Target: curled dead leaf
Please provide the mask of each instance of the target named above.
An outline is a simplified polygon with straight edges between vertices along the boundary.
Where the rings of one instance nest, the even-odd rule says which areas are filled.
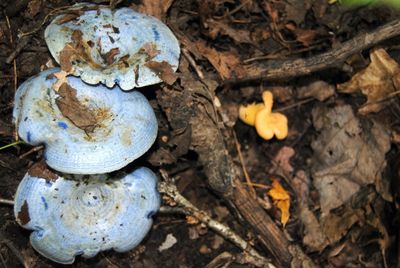
[[[400,81],[400,68],[398,63],[390,57],[390,56],[383,48],[373,50],[370,54],[370,58],[371,62],[367,68],[355,74],[349,82],[338,85],[338,91],[345,93],[352,93],[360,91],[367,97],[367,102],[358,110],[362,114],[367,114],[373,112],[377,112],[384,108],[388,103],[384,101],[394,92],[400,89],[398,81]]]
[[[168,62],[164,61],[160,62],[154,61],[148,61],[145,65],[149,68],[161,79],[166,83],[170,85],[171,85],[176,81],[177,77],[172,67]]]
[[[229,79],[238,78],[242,78],[246,76],[246,71],[243,66],[240,59],[237,54],[233,51],[225,52],[220,52],[213,48],[206,45],[205,42],[199,41],[195,43],[197,50],[205,57],[206,57],[211,64],[217,71],[222,80]]]

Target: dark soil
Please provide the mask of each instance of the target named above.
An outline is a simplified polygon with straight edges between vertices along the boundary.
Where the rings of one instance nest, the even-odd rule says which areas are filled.
[[[244,83],[240,82],[248,73],[245,62],[261,64],[265,62],[278,64],[282,60],[292,60],[309,57],[331,50],[355,36],[375,29],[396,18],[400,13],[388,7],[349,7],[336,4],[329,5],[325,0],[272,1],[256,0],[220,0],[214,1],[174,0],[165,17],[166,22],[177,34],[179,40],[190,53],[205,76],[202,82],[207,83],[222,105],[218,116],[227,128],[234,131],[240,144],[247,171],[254,183],[270,185],[273,177],[278,178],[291,195],[291,218],[284,229],[280,221],[280,211],[272,206],[266,210],[279,228],[284,231],[290,241],[300,246],[318,266],[335,267],[386,267],[397,267],[399,258],[397,245],[398,223],[396,201],[389,202],[379,197],[379,220],[388,234],[386,239],[379,228],[366,219],[347,228],[337,241],[329,243],[319,251],[303,245],[304,225],[298,217],[299,198],[288,178],[301,169],[310,176],[313,151],[310,143],[320,135],[313,126],[312,111],[316,106],[332,107],[338,104],[350,104],[355,112],[366,99],[362,94],[347,95],[336,93],[324,102],[312,98],[303,103],[296,93],[299,88],[319,79],[333,85],[345,82],[357,71],[368,66],[369,50],[364,50],[347,61],[353,72],[330,66],[320,72],[301,77],[271,81],[256,80]],[[186,120],[190,115],[166,106],[166,93],[171,87],[162,85],[140,89],[149,99],[155,109],[159,124],[159,135],[156,143],[149,152],[126,168],[130,170],[137,165],[147,166],[156,171],[162,167],[172,176],[178,177],[177,185],[180,192],[199,208],[209,213],[215,219],[229,226],[243,238],[251,242],[258,251],[276,263],[247,221],[237,214],[221,192],[208,181],[204,160],[191,142],[189,132],[177,132],[187,126]],[[12,121],[13,99],[18,85],[47,67],[55,64],[42,37],[51,11],[81,1],[51,0],[4,0],[0,5],[0,147],[16,141]],[[77,258],[72,267],[204,267],[222,252],[237,254],[242,250],[209,229],[203,224],[192,223],[183,215],[157,213],[153,228],[141,245],[127,253],[104,252],[91,259]],[[0,203],[0,265],[6,267],[59,267],[34,251],[29,242],[30,232],[19,227],[15,220],[12,206]],[[290,122],[289,137],[283,141],[273,140],[266,142],[258,136],[255,130],[237,119],[237,108],[242,104],[261,101],[261,93],[267,88],[275,93],[274,109],[290,107],[284,111]],[[0,151],[0,198],[12,201],[20,181],[30,166],[42,159],[42,149],[27,153],[34,147],[20,144]],[[386,157],[387,165],[383,176],[392,183],[391,194],[398,197],[398,142],[394,141]],[[398,133],[400,124],[399,101],[395,98],[389,108],[374,116]],[[290,176],[274,168],[273,158],[286,145],[297,153],[289,160],[294,170]],[[236,166],[241,167],[233,136],[221,127],[225,139],[224,143]],[[319,193],[311,183],[309,195],[309,206],[316,215],[320,217]],[[395,60],[399,60],[399,47],[393,39],[381,44]],[[178,240],[169,250],[157,250],[170,233]],[[115,1],[118,7],[129,6],[138,7],[142,1]],[[256,188],[258,197],[268,199],[265,189]],[[344,206],[334,210],[335,215],[345,217]],[[195,67],[191,65],[187,69],[194,78],[199,74]],[[248,267],[252,265],[232,264],[228,267]],[[184,78],[179,77],[179,81],[184,92]],[[34,32],[20,39],[20,33]],[[266,55],[265,60],[254,59]],[[206,102],[211,100],[201,96]],[[226,68],[221,67],[225,60]],[[371,210],[378,209],[370,205]]]

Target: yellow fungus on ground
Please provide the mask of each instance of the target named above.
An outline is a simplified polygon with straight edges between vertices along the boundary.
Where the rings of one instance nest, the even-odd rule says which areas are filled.
[[[272,187],[267,193],[273,200],[274,201],[274,205],[281,211],[281,222],[283,226],[285,226],[289,219],[290,215],[289,208],[290,210],[290,196],[289,194],[283,187],[277,179],[273,179],[272,186]]]
[[[255,126],[258,134],[264,139],[267,140],[271,139],[275,136],[280,140],[286,138],[288,134],[288,121],[285,115],[280,113],[272,113],[273,98],[273,94],[269,91],[263,91],[262,97],[264,104],[264,108],[256,114]]]
[[[245,105],[247,106],[241,105],[239,108],[239,118],[245,123],[249,125],[254,126],[255,122],[256,114],[265,107],[263,103],[251,103],[253,104]]]
[[[264,91],[262,95],[263,103],[255,103],[245,106],[241,105],[239,109],[239,118],[245,123],[252,126],[255,126],[257,132],[259,136],[266,140],[272,139],[275,135],[277,139],[281,140],[287,137],[288,133],[288,122],[287,118],[284,114],[272,112],[273,100],[273,94],[269,91]]]

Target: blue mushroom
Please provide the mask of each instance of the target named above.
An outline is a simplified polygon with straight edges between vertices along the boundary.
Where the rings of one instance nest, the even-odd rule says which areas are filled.
[[[28,172],[19,185],[15,198],[14,212],[18,223],[23,227],[33,231],[30,237],[30,242],[35,249],[44,256],[58,263],[69,264],[74,262],[75,256],[80,255],[87,258],[95,256],[98,252],[110,249],[120,252],[125,252],[137,246],[150,230],[152,223],[152,215],[159,209],[160,199],[156,187],[157,178],[155,174],[147,168],[141,167],[132,173],[119,178],[109,178],[105,175],[94,175],[83,177],[77,175],[68,179],[47,171],[42,176],[34,172]]]
[[[105,6],[99,6],[86,3],[74,5],[66,14],[57,16],[48,26],[45,31],[45,40],[53,57],[61,66],[63,70],[76,76],[80,76],[84,82],[91,84],[103,83],[111,88],[116,83],[124,90],[128,90],[158,83],[162,81],[159,71],[160,68],[175,72],[179,62],[180,49],[178,41],[170,29],[156,18],[139,13],[129,8],[124,8],[113,10]],[[154,69],[154,63],[159,68]]]
[[[17,127],[19,136],[29,144],[34,145],[45,144],[44,156],[48,165],[58,171],[73,174],[94,174],[105,173],[117,170],[125,166],[143,154],[151,147],[157,136],[157,120],[153,110],[146,98],[139,92],[126,92],[119,90],[117,85],[112,90],[100,84],[93,86],[85,83],[75,77],[68,77],[57,92],[52,87],[57,80],[53,75],[61,70],[54,68],[43,72],[23,83],[16,92],[13,119]]]

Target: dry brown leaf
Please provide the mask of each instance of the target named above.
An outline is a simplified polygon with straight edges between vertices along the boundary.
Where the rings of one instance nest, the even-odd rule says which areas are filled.
[[[328,255],[328,260],[332,267],[348,267],[355,266],[360,263],[359,260],[362,259],[364,260],[363,251],[362,249],[363,245],[357,241],[352,242],[353,239],[347,239],[343,241],[343,243],[338,245],[332,249],[330,251]],[[380,266],[377,263],[373,264],[363,261],[362,266],[371,268]]]
[[[375,185],[377,190],[385,199],[390,200],[392,199],[390,192],[382,186],[385,185],[381,173],[386,165],[385,155],[390,148],[390,138],[389,131],[382,125],[377,122],[362,121],[355,116],[350,105],[341,105],[330,109],[323,107],[318,107],[313,110],[313,122],[315,127],[320,133],[318,137],[313,141],[311,145],[314,151],[312,170],[312,175],[314,180],[314,184],[320,195],[320,202],[322,214],[329,214],[329,211],[342,205],[363,186],[371,184]],[[362,128],[363,124],[367,127]]]
[[[174,0],[142,0],[140,5],[136,5],[138,4],[132,4],[132,7],[139,12],[142,13],[153,16],[161,20],[163,20],[166,16],[167,12]]]
[[[27,200],[25,200],[20,210],[17,215],[16,219],[19,224],[24,225],[30,222],[31,218],[30,217],[29,210],[29,206],[27,202]]]
[[[313,42],[315,38],[317,32],[315,30],[307,29],[303,29],[299,28],[292,23],[289,23],[284,26],[289,30],[292,31],[295,36],[296,36],[296,40],[301,43],[306,47],[309,47]]]
[[[78,10],[68,10],[66,14],[64,14],[59,17],[58,18],[56,22],[59,25],[63,24],[68,22],[77,20],[84,12],[84,10],[80,9],[76,9]]]
[[[333,244],[339,241],[348,231],[355,223],[364,221],[363,210],[361,209],[352,209],[346,206],[343,212],[339,215],[332,213],[322,216],[320,223],[323,229],[324,234],[328,239],[330,244]]]
[[[400,70],[398,63],[390,57],[390,56],[383,48],[373,50],[370,54],[370,58],[371,62],[367,68],[354,75],[350,81],[343,84],[338,85],[338,91],[346,93],[352,93],[360,91],[367,96],[367,102],[358,110],[362,114],[366,114],[379,111],[387,105],[387,103],[383,102],[392,92],[399,90]]]
[[[68,73],[73,73],[73,67],[72,62],[79,59],[81,61],[86,63],[90,65],[94,68],[99,68],[100,66],[94,62],[90,54],[88,53],[90,45],[90,41],[89,43],[83,41],[83,33],[78,30],[74,30],[71,37],[71,42],[66,44],[64,48],[60,51],[60,65],[62,70]]]
[[[309,208],[309,194],[310,180],[305,171],[300,169],[292,180],[292,185],[298,199],[299,218],[302,223],[304,227],[303,242],[307,247],[313,251],[317,251],[321,252],[328,244],[328,241],[316,216]]]
[[[218,72],[222,80],[228,79],[239,78],[245,77],[246,72],[237,54],[232,51],[228,52],[220,52],[213,48],[206,45],[205,42],[199,41],[195,43],[197,48],[202,55],[208,59],[208,60]]]
[[[319,222],[313,212],[306,206],[300,206],[300,212],[299,217],[304,226],[304,230],[303,243],[313,251],[318,251],[320,252],[329,244],[327,238],[324,233],[323,229],[321,227]]]
[[[274,179],[273,178],[272,187],[268,192],[268,194],[273,200],[275,205],[281,212],[281,222],[283,226],[285,226],[289,219],[290,215],[289,208],[290,210],[290,196],[286,190],[281,185],[278,180]]]
[[[147,43],[146,43],[141,47],[139,51],[141,54],[143,53],[147,55],[146,60],[148,61],[152,59],[157,56],[160,52],[157,48],[157,46],[153,43],[149,42]]]
[[[210,19],[207,19],[205,23],[207,26],[208,34],[212,39],[216,39],[219,34],[228,36],[232,39],[237,43],[243,43],[254,44],[250,37],[250,31],[246,30],[243,30],[232,28],[229,24],[209,18]]]
[[[47,181],[55,181],[59,178],[55,173],[51,171],[43,161],[36,163],[29,168],[28,173],[31,176],[36,177],[43,178]]]
[[[56,103],[62,114],[72,122],[76,127],[80,128],[86,132],[93,132],[97,126],[97,122],[96,113],[81,103],[78,99],[76,95],[76,90],[66,83],[61,85],[58,93],[60,97],[56,99]]]
[[[320,101],[323,101],[327,99],[335,94],[335,87],[332,85],[327,83],[327,82],[320,80],[311,83],[305,86],[301,87],[297,89],[298,97],[298,98],[302,99],[305,98],[312,97]]]
[[[111,65],[115,62],[114,61],[115,56],[119,54],[120,53],[119,48],[112,48],[112,49],[108,51],[105,55],[100,55],[102,56],[104,61],[109,65]]]
[[[171,85],[176,81],[177,77],[174,72],[171,66],[168,62],[164,61],[160,62],[153,61],[149,61],[144,65],[146,66],[152,70],[159,78],[168,84]]]
[[[30,1],[29,1],[28,5],[25,11],[25,15],[30,18],[32,19],[33,18],[41,11],[42,5],[42,0],[32,0]]]

